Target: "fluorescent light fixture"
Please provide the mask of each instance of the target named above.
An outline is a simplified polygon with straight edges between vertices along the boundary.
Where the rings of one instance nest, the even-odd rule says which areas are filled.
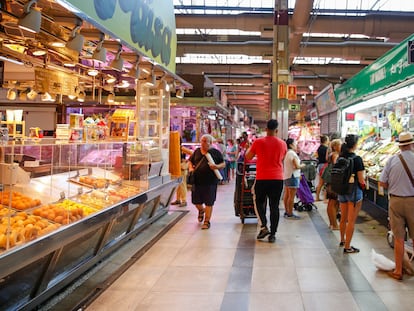
[[[32,7],[33,4],[37,2],[37,0],[31,0],[31,1],[27,3],[24,7],[24,12],[25,12],[24,16],[20,18],[18,22],[18,26],[22,29],[33,33],[37,33],[40,32],[41,22],[41,12],[33,8]]]
[[[24,63],[20,61],[3,56],[0,56],[0,60],[6,61],[19,65],[24,65]]]

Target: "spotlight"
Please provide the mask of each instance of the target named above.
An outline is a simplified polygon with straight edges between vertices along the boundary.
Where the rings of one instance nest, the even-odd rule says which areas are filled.
[[[123,69],[123,60],[121,56],[120,55],[122,51],[122,46],[121,46],[118,51],[115,57],[109,66],[118,71],[122,71]]]
[[[54,101],[53,97],[47,92],[45,92],[45,93],[41,95],[41,100],[44,101]]]
[[[41,22],[41,12],[33,8],[32,7],[33,4],[37,2],[37,0],[31,0],[31,1],[27,3],[24,7],[24,12],[25,12],[24,16],[20,18],[18,22],[18,26],[22,29],[33,33],[37,33],[40,32]]]
[[[114,103],[115,99],[115,95],[114,92],[110,92],[108,95],[107,100],[108,103]]]
[[[77,97],[79,97],[76,99],[80,102],[84,102],[85,100],[86,95],[84,91],[82,91],[84,90],[80,91]]]
[[[184,99],[184,90],[182,89],[178,89],[176,92],[176,98],[182,99],[183,97]]]
[[[72,38],[66,43],[66,47],[79,53],[82,51],[83,47],[84,40],[84,36],[79,33],[74,31],[72,34]],[[78,27],[80,27],[79,25]]]
[[[98,44],[94,52],[93,53],[92,59],[93,59],[99,62],[105,63],[106,61],[106,47],[105,49],[102,45],[104,40],[103,38]]]
[[[106,83],[111,84],[115,82],[116,80],[116,78],[114,76],[110,75],[109,74],[107,80],[106,78]]]
[[[17,92],[15,88],[12,88],[8,90],[7,95],[7,99],[10,100],[15,100],[17,96]]]
[[[31,100],[35,100],[38,94],[37,93],[34,89],[31,89],[27,94],[27,99]]]

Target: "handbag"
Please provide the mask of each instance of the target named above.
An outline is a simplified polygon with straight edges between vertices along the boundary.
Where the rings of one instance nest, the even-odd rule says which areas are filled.
[[[204,158],[205,158],[203,155],[203,159],[200,160],[196,166],[193,171],[191,171],[188,173],[186,183],[187,181],[187,185],[194,185],[195,183],[195,172],[200,165]]]

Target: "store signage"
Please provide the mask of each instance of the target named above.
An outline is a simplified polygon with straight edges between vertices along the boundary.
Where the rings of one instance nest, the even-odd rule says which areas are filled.
[[[278,99],[283,99],[287,98],[287,85],[285,84],[279,84],[278,87]]]
[[[408,40],[407,50],[408,48],[408,63],[410,64],[414,64],[414,41],[410,40],[409,42]]]
[[[301,107],[300,104],[289,104],[289,109],[290,111],[294,111],[298,112],[301,111]]]
[[[414,66],[410,65],[409,58],[409,53],[407,53],[407,46],[409,46],[409,51],[412,46],[409,42],[414,42],[414,33],[398,45],[371,64],[366,67],[353,77],[337,88],[335,90],[335,96],[339,107],[342,108],[358,103],[367,97],[376,93],[389,87],[410,79],[414,77]]]
[[[47,92],[51,94],[73,95],[76,88],[79,84],[78,76],[64,72],[49,69],[45,68],[41,68],[35,67],[35,88],[38,92],[43,93]]]
[[[287,90],[287,96],[288,100],[296,100],[297,98],[297,89],[296,85],[288,85]]]
[[[174,8],[172,0],[154,0],[150,1],[144,0],[96,0],[92,1],[78,0],[58,0],[57,2],[70,10],[81,18],[89,22],[102,31],[111,35],[116,39],[120,39],[123,44],[156,62],[172,73],[175,73],[175,62],[177,41],[176,36]]]

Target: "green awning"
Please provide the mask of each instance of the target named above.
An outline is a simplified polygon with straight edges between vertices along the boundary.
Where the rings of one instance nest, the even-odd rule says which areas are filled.
[[[408,61],[409,48],[408,50],[409,41],[414,41],[414,33],[398,45],[371,64],[362,70],[335,90],[335,95],[339,108],[344,108],[362,101],[366,98],[380,91],[414,77],[414,64],[409,64]]]

